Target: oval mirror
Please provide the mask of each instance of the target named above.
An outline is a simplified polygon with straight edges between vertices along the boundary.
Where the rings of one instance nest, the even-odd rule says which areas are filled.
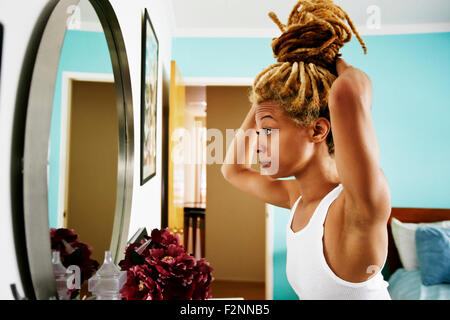
[[[131,96],[131,86],[126,52],[120,28],[112,7],[107,0],[61,0],[55,7],[44,30],[37,54],[30,87],[26,125],[24,155],[24,215],[27,255],[35,299],[58,297],[54,269],[60,262],[66,267],[76,264],[81,280],[78,287],[68,293],[67,299],[87,293],[87,281],[102,263],[105,251],[110,251],[117,264],[126,245],[131,205],[133,170],[133,110]]]

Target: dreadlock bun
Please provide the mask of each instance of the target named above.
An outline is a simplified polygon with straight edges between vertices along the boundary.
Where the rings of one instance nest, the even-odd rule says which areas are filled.
[[[277,101],[293,120],[297,124],[302,127],[308,126],[321,115],[330,121],[328,105],[328,94],[332,84],[337,76],[335,66],[336,58],[342,56],[339,52],[343,45],[351,40],[353,31],[366,54],[366,45],[356,30],[348,14],[331,0],[300,0],[294,7],[290,14],[286,25],[281,23],[275,13],[270,12],[269,16],[277,25],[283,34],[279,38],[272,38],[271,45],[276,63],[264,69],[255,79],[248,98],[252,104],[258,104],[267,100]],[[330,154],[334,154],[334,143],[330,132],[327,139]],[[346,26],[346,21],[350,27]]]
[[[279,20],[275,13],[270,12],[269,16],[278,26],[283,33],[279,38],[274,38],[271,43],[274,55],[278,62],[295,62],[302,61],[305,63],[311,63],[329,69],[333,69],[336,58],[340,56],[339,50],[352,39],[352,31],[354,32],[361,44],[366,54],[366,47],[364,42],[359,35],[347,13],[338,6],[334,4],[332,0],[310,0],[308,1],[299,1],[294,8],[289,16],[287,25],[283,25]],[[344,24],[347,20],[351,30]]]

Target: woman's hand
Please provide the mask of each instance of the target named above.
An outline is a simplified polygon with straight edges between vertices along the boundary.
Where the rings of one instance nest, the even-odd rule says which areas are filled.
[[[336,68],[338,75],[337,79],[334,81],[329,94],[329,105],[336,105],[345,104],[352,102],[360,103],[364,106],[370,109],[372,105],[373,90],[371,81],[367,74],[360,70],[350,65],[343,60],[339,58],[336,63]]]

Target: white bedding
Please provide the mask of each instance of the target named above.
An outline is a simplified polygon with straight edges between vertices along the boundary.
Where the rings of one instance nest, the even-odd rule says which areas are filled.
[[[402,268],[396,270],[388,280],[389,284],[388,290],[393,300],[450,300],[450,284],[441,284],[429,286],[422,285],[420,270],[406,270]]]

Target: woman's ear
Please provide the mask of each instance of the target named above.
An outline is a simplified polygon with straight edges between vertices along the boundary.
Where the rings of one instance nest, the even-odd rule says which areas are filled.
[[[323,140],[325,140],[328,134],[331,129],[331,125],[329,121],[325,118],[324,117],[320,117],[314,121],[311,128],[312,128],[313,134],[312,133],[312,138],[314,142],[320,142]]]

